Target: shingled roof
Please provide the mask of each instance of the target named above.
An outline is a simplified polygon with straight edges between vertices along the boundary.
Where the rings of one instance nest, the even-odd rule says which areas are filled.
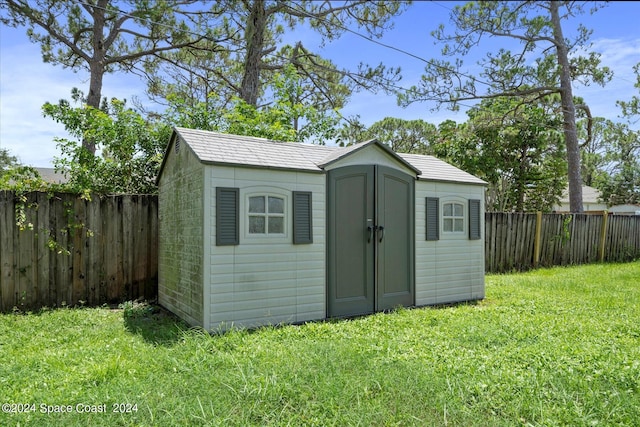
[[[344,158],[370,145],[377,145],[398,161],[417,173],[418,179],[427,180],[457,182],[485,185],[484,181],[432,156],[412,154],[395,153],[386,146],[376,140],[372,140],[346,147],[324,146],[300,143],[282,142],[261,138],[235,135],[176,127],[167,151],[171,148],[177,138],[189,146],[201,162],[207,164],[234,166],[247,166],[261,168],[288,170],[298,170],[314,172],[323,172],[324,168],[336,161]]]

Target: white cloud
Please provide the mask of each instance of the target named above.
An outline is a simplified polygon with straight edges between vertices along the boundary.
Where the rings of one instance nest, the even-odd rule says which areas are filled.
[[[0,147],[9,149],[12,155],[17,156],[21,162],[29,165],[45,167],[52,165],[53,157],[59,155],[54,138],[68,136],[63,126],[48,118],[43,117],[42,106],[47,102],[56,103],[61,99],[70,99],[71,89],[76,87],[86,93],[88,89],[88,73],[76,73],[69,69],[43,63],[38,45],[29,42],[23,34],[23,30],[1,27],[0,37],[3,41],[0,52]],[[131,99],[132,95],[138,95],[144,92],[144,86],[136,76],[120,76],[106,75],[103,90],[103,96]],[[11,44],[8,39],[14,39]]]
[[[634,95],[638,95],[639,91],[634,86],[636,77],[633,71],[633,66],[640,62],[640,38],[603,38],[594,40],[591,50],[601,54],[601,65],[609,67],[613,72],[613,79],[603,87],[593,84],[587,87],[580,86],[575,90],[574,95],[583,97],[589,106],[594,117],[603,117],[615,121],[619,120],[620,110],[616,105],[617,100],[627,101]]]
[[[0,146],[7,148],[23,162],[37,166],[48,166],[57,151],[52,138],[64,135],[64,128],[50,119],[46,119],[42,116],[41,107],[47,101],[54,102],[63,97],[69,98],[70,88],[81,84],[77,76],[69,71],[54,67],[43,67],[38,47],[29,43],[23,43],[8,47],[3,47],[0,58],[0,93],[2,93],[0,100],[1,119],[0,124]]]

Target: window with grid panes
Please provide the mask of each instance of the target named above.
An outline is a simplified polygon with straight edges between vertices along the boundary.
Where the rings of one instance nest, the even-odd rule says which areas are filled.
[[[452,202],[444,203],[443,206],[442,216],[443,232],[464,233],[464,205],[460,203]]]
[[[285,232],[285,201],[283,197],[269,195],[249,196],[248,220],[249,234],[255,235],[259,234],[266,235],[283,235]]]

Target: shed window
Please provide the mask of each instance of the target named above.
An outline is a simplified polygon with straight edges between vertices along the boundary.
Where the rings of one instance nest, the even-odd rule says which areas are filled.
[[[460,203],[451,202],[449,203],[443,203],[443,212],[442,216],[443,222],[443,232],[464,233],[464,205]]]
[[[270,235],[277,234],[281,235],[285,233],[285,202],[284,198],[270,195],[261,195],[259,196],[253,196],[249,197],[249,207],[248,211],[249,229],[249,234],[266,234]]]

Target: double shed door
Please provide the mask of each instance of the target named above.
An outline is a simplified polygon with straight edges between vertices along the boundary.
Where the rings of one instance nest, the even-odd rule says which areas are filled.
[[[397,170],[379,165],[359,165],[343,167],[328,172],[328,317],[340,317],[364,314],[391,309],[397,306],[412,306],[414,301],[414,177]]]

